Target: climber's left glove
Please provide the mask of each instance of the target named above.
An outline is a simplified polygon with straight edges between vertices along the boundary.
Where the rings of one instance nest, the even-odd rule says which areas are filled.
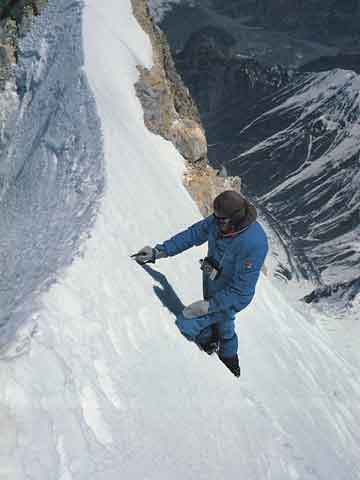
[[[209,301],[205,300],[201,300],[199,301],[193,302],[193,303],[186,307],[184,309],[182,313],[185,318],[190,319],[201,316],[207,315],[209,312]]]

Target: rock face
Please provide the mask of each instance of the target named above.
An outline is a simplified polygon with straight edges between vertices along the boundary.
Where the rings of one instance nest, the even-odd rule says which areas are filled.
[[[17,94],[18,88],[15,76],[15,71],[14,66],[17,61],[18,40],[30,29],[33,16],[39,14],[46,4],[48,0],[3,0],[0,5],[0,154],[4,151],[13,133],[13,117],[19,105],[19,99]],[[2,179],[0,179],[0,191],[2,187]]]
[[[279,65],[268,67],[262,65],[254,59],[234,55],[233,48],[236,42],[232,36],[222,29],[214,27],[206,27],[190,36],[183,51],[175,55],[176,66],[189,89],[199,108],[210,144],[215,143],[219,140],[218,128],[221,128],[221,141],[228,136],[232,136],[234,127],[238,129],[253,117],[256,103],[265,96],[273,93],[288,82],[293,73]],[[218,127],[215,132],[214,125]]]
[[[192,163],[205,159],[207,155],[207,144],[204,132],[200,123],[198,111],[182,81],[175,69],[171,54],[164,35],[152,21],[145,0],[132,0],[133,8],[136,17],[150,38],[153,44],[154,64],[151,70],[139,67],[141,77],[136,86],[137,94],[143,106],[145,123],[150,130],[173,142],[184,157]]]
[[[24,21],[24,17],[29,17],[39,15],[41,11],[47,4],[47,0],[2,0],[0,7],[0,20],[8,18],[13,18],[19,25]]]
[[[150,38],[153,46],[154,65],[151,70],[140,68],[140,78],[136,85],[137,94],[143,106],[145,123],[149,130],[171,141],[187,161],[187,172],[184,179],[184,184],[194,199],[203,215],[208,215],[212,208],[213,198],[222,191],[229,188],[240,189],[240,179],[220,177],[216,171],[208,165],[208,153],[207,142],[198,110],[188,90],[176,70],[169,46],[163,33],[154,23],[151,17],[145,0],[132,0],[134,14]]]
[[[47,0],[2,0],[0,7],[0,92],[4,89],[7,81],[12,80],[12,65],[16,63],[17,47],[18,38],[23,36],[30,29],[33,16],[39,15],[41,11],[47,4]]]
[[[15,64],[16,60],[16,39],[17,37],[16,24],[15,20],[8,18],[0,21],[0,92],[4,89],[7,81],[11,78],[12,74],[11,69],[11,65]]]
[[[204,165],[200,168],[194,168],[189,170],[185,174],[184,184],[187,188],[198,206],[203,216],[205,217],[211,214],[213,210],[212,206],[214,198],[219,194],[225,190],[231,189],[240,192],[241,190],[241,181],[239,177],[223,176],[218,172],[209,166]]]

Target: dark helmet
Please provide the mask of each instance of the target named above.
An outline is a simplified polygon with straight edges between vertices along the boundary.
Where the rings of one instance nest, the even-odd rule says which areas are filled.
[[[214,212],[217,217],[222,217],[230,219],[232,224],[235,226],[239,226],[245,219],[249,214],[249,209],[251,206],[245,198],[241,194],[236,191],[232,190],[227,190],[218,195],[214,200],[213,204]]]

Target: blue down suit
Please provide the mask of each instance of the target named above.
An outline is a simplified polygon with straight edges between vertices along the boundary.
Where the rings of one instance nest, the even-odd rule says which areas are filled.
[[[259,223],[255,221],[233,236],[222,236],[213,214],[198,222],[161,244],[156,245],[157,249],[163,251],[169,256],[174,256],[192,247],[208,242],[208,256],[212,258],[219,267],[221,273],[213,281],[203,272],[203,298],[210,301],[209,314],[187,320],[182,314],[179,314],[176,323],[181,332],[189,339],[204,345],[211,339],[214,327],[220,343],[219,355],[225,358],[236,355],[238,348],[238,341],[235,329],[235,315],[249,305],[255,293],[255,287],[268,250],[268,244],[265,232]]]

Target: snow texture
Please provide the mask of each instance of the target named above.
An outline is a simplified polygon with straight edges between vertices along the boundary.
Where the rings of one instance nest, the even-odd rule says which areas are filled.
[[[27,36],[20,47],[18,78],[22,96],[16,120],[11,121],[11,142],[4,151],[0,161],[1,212],[0,223],[0,349],[7,346],[24,319],[36,311],[35,297],[53,282],[56,274],[70,264],[79,249],[80,241],[89,234],[96,214],[98,197],[103,190],[104,178],[100,123],[83,68],[81,8],[79,3],[68,1],[56,6],[54,2],[38,20],[32,34]]]
[[[48,9],[22,48],[25,79],[17,130],[4,171],[6,179],[3,198],[11,217],[14,226],[28,225],[25,233],[14,228],[11,238],[20,257],[8,266],[9,290],[18,278],[17,292],[29,294],[10,301],[15,292],[2,293],[3,303],[11,314],[49,279],[58,280],[38,298],[41,303],[30,347],[17,357],[0,363],[0,428],[7,433],[0,438],[0,478],[15,480],[191,479],[202,480],[231,478],[289,480],[355,480],[360,478],[359,383],[358,370],[343,357],[320,328],[294,309],[268,279],[262,276],[254,303],[237,318],[243,375],[240,381],[231,375],[215,357],[207,357],[179,334],[174,323],[174,313],[183,305],[201,298],[198,258],[206,253],[202,246],[147,268],[141,268],[128,256],[146,244],[155,244],[200,218],[200,214],[182,184],[183,160],[171,144],[145,130],[143,114],[133,86],[138,77],[137,64],[151,66],[151,44],[132,15],[130,2],[86,0],[82,18],[80,1],[51,0]],[[102,142],[89,86],[94,94],[102,128],[106,178],[105,187],[95,224],[84,212],[86,204],[92,213],[103,183]],[[75,255],[79,240],[92,224],[92,230],[81,256]],[[81,17],[83,29],[84,66],[81,53]]]

